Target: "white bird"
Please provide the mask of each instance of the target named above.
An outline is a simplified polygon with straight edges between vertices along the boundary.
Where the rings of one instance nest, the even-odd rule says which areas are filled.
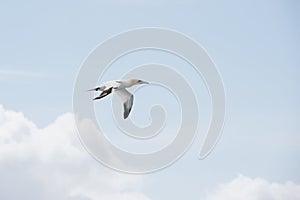
[[[114,89],[114,91],[121,99],[123,103],[124,111],[124,120],[128,117],[132,107],[134,98],[132,94],[127,90],[125,89],[132,86],[140,84],[148,84],[148,82],[142,80],[136,79],[132,79],[128,80],[118,80],[108,81],[104,83],[100,86],[89,90],[87,91],[102,91],[102,93],[97,97],[92,100],[97,100],[102,98],[110,94]]]

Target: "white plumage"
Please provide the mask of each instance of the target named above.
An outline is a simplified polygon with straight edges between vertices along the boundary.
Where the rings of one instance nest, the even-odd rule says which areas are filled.
[[[124,119],[125,119],[129,116],[133,103],[134,96],[127,90],[125,89],[134,85],[143,84],[147,84],[149,83],[142,80],[136,79],[131,79],[129,80],[124,80],[122,81],[118,80],[108,81],[104,83],[100,86],[89,90],[90,91],[102,91],[102,93],[97,97],[92,100],[95,100],[100,99],[108,95],[113,91],[120,97],[123,103],[124,111]]]

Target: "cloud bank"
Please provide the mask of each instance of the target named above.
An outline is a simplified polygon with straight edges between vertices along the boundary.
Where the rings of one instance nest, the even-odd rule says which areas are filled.
[[[141,176],[136,176],[121,174],[107,169],[91,158],[83,148],[76,134],[73,118],[73,114],[65,114],[60,116],[51,124],[44,128],[40,129],[32,122],[25,117],[22,113],[6,110],[0,104],[0,199],[18,200],[22,199],[39,200],[108,200],[151,200],[142,191],[144,181]],[[229,182],[221,185],[213,192],[206,196],[205,200],[300,200],[300,186],[294,183],[289,181],[285,183],[273,183],[261,178],[251,178],[241,175]]]
[[[280,183],[271,183],[266,180],[259,178],[252,179],[248,177],[241,175],[229,182],[221,185],[219,187],[216,191],[212,193],[207,196],[206,200],[300,200],[300,186],[290,181],[282,184]]]
[[[141,192],[143,180],[138,176],[133,176],[117,173],[103,167],[89,156],[80,143],[75,131],[72,114],[65,114],[57,118],[53,123],[40,130],[34,123],[29,120],[21,113],[5,110],[0,104],[0,199],[19,200],[19,199],[44,200],[106,200],[150,200]]]

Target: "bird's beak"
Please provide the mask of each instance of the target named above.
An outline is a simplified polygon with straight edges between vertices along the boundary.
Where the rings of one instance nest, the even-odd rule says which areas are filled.
[[[140,84],[149,84],[149,82],[144,81],[140,81]]]

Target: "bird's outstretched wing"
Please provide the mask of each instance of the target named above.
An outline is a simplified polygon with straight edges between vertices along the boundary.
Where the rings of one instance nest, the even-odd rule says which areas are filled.
[[[126,119],[129,115],[132,108],[133,103],[133,99],[134,99],[133,95],[125,89],[118,89],[120,90],[115,90],[115,93],[122,99],[124,111],[124,119]]]
[[[100,99],[106,96],[111,93],[113,88],[112,87],[108,89],[103,91],[99,96],[93,99],[94,100]]]

